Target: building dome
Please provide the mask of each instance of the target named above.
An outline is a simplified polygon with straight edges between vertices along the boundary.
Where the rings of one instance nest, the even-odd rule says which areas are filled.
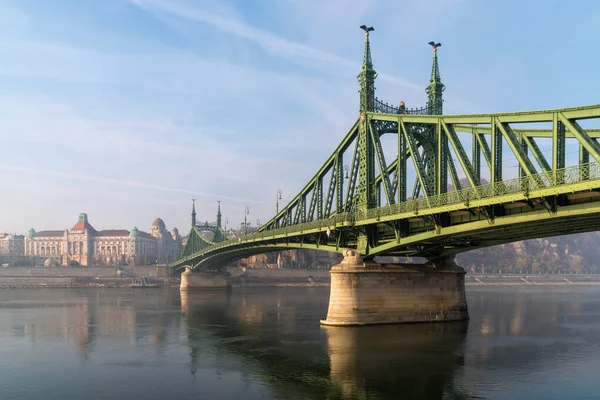
[[[137,227],[135,227],[130,231],[129,236],[130,237],[135,237],[139,236],[139,231]]]
[[[27,233],[26,236],[26,238],[33,238],[35,236],[36,232],[32,227]]]
[[[153,221],[152,226],[152,227],[156,227],[160,230],[162,231],[166,229],[166,227],[164,222],[161,218],[157,218]]]

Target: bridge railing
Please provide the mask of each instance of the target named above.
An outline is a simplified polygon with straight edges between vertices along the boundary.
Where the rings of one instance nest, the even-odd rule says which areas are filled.
[[[414,108],[409,109],[402,107],[402,108],[391,105],[382,101],[375,97],[374,102],[374,111],[376,112],[388,114],[409,114],[426,115],[430,113],[428,107]]]
[[[396,214],[411,212],[417,214],[420,210],[460,203],[464,203],[468,206],[469,201],[503,196],[518,193],[528,193],[532,190],[563,186],[588,180],[600,179],[600,163],[594,162],[573,166],[558,170],[552,170],[529,176],[525,176],[475,187],[471,187],[426,198],[419,198],[396,204],[370,209],[365,212],[354,212],[340,213],[328,218],[261,232],[255,232],[244,237],[232,239],[217,243],[203,251],[210,251],[237,243],[251,242],[280,235],[295,234],[308,230],[320,228],[327,228],[346,223],[355,223],[363,220],[384,217]]]

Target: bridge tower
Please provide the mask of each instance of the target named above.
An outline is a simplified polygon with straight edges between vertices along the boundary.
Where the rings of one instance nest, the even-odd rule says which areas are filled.
[[[430,42],[433,48],[433,62],[430,82],[425,91],[428,96],[428,102],[427,104],[428,114],[435,115],[439,115],[443,114],[443,92],[445,89],[445,85],[441,81],[438,63],[437,50],[441,45],[441,43]]]
[[[196,217],[195,202],[196,199],[192,199],[193,204],[191,216],[192,228],[195,226],[196,226]]]
[[[365,31],[365,40],[363,61],[361,71],[357,77],[360,85],[360,103],[359,107],[360,119],[357,142],[359,157],[359,163],[357,195],[357,211],[365,215],[369,208],[373,208],[377,206],[376,190],[375,185],[375,161],[373,143],[371,139],[370,123],[367,113],[374,111],[375,103],[375,81],[377,74],[373,67],[370,48],[369,35],[374,29],[363,25],[362,27]],[[369,246],[369,238],[374,236],[371,227],[359,236],[358,241],[358,248],[361,253],[366,254]]]
[[[331,283],[329,307],[326,319],[322,320],[320,324],[337,326],[426,321],[448,321],[469,319],[464,284],[465,270],[454,263],[454,257],[432,257],[427,264],[390,264],[375,262],[369,250],[377,246],[377,224],[363,226],[358,236],[356,250],[348,249],[344,251],[344,260],[331,268]],[[374,82],[377,74],[373,68],[370,50],[369,33],[374,28],[363,25],[366,37],[362,69],[358,77],[360,85],[360,112],[357,141],[359,159],[357,209],[360,218],[364,218],[368,210],[378,206],[375,172],[376,155],[381,157],[379,148],[375,148],[374,143],[379,143],[379,133],[376,121],[371,121],[375,107]],[[446,193],[446,163],[448,151],[447,139],[438,122],[437,126],[422,126],[405,132],[406,140],[412,142],[418,140],[423,148],[422,159],[416,162],[422,185],[415,185],[412,198],[418,198],[421,189],[425,197],[432,195],[436,189],[440,193]],[[425,114],[442,115],[443,94],[445,87],[441,81],[437,57],[437,48],[442,44],[431,42],[434,53],[430,83],[426,89],[428,100]],[[399,157],[405,151],[399,151]]]
[[[218,201],[218,206],[217,219],[216,224],[217,222],[217,228],[219,228],[220,230],[221,226],[222,218],[221,209],[220,205],[221,201]]]

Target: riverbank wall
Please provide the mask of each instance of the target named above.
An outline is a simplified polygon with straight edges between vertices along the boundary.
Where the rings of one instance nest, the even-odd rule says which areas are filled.
[[[141,266],[129,268],[120,272],[114,268],[53,267],[55,268],[36,267],[0,268],[0,288],[36,288],[40,287],[73,288],[118,288],[141,287],[179,287],[180,281],[178,274],[171,276],[164,266]],[[329,270],[301,269],[258,269],[230,268],[231,280],[232,287],[271,287],[318,286],[329,287],[331,282]],[[481,286],[567,286],[600,285],[600,274],[587,275],[569,274],[556,275],[494,274],[467,274],[465,278],[465,287]]]

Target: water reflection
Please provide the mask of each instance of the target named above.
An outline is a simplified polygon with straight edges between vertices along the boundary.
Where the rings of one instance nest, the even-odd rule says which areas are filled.
[[[34,343],[40,340],[49,341],[72,342],[83,360],[88,360],[94,349],[94,345],[98,340],[107,341],[152,344],[158,353],[164,352],[167,331],[178,324],[179,315],[163,311],[174,306],[174,301],[178,301],[173,292],[163,291],[146,292],[138,291],[121,291],[117,290],[103,292],[79,290],[22,290],[8,291],[0,303],[0,309],[12,310],[13,323],[4,325],[10,327],[9,337],[26,338]],[[0,324],[0,337],[6,333]]]
[[[457,398],[458,391],[454,390],[452,382],[453,371],[464,362],[460,348],[466,336],[468,323],[422,324],[349,328],[319,327],[317,311],[326,310],[326,303],[317,308],[305,293],[294,294],[271,290],[259,296],[245,296],[233,297],[224,293],[210,295],[206,293],[190,292],[182,295],[182,307],[188,329],[192,374],[196,372],[197,357],[205,341],[207,332],[216,340],[214,346],[224,353],[238,357],[252,367],[245,373],[256,375],[270,386],[279,398],[388,398],[402,392],[409,398],[440,399],[450,394]],[[324,340],[314,340],[324,336]]]
[[[455,398],[458,393],[453,387],[453,371],[464,363],[461,347],[466,337],[468,322],[451,322],[453,323],[376,326],[350,328],[338,327],[326,327],[328,349],[331,365],[331,379],[345,398],[359,398],[368,395],[384,398],[389,398],[400,393],[409,398],[441,399],[451,394]]]
[[[278,398],[317,399],[360,398],[375,399],[398,398],[424,399],[511,398],[583,398],[600,390],[594,371],[600,369],[600,289],[501,288],[468,290],[471,322],[379,326],[352,328],[321,327],[318,322],[327,312],[328,288],[267,288],[242,290],[185,292],[162,290],[0,290],[0,358],[11,362],[0,363],[0,399],[57,397],[67,385],[76,398],[195,398],[199,388],[203,389],[201,398]]]

